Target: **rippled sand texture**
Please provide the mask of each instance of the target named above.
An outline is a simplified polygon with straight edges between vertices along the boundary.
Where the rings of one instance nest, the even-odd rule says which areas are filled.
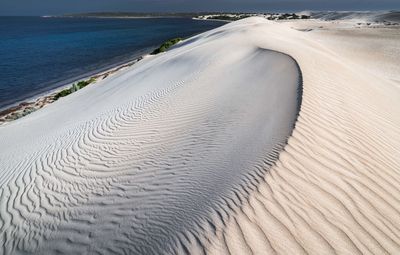
[[[39,254],[171,254],[194,252],[196,247],[205,253],[205,246],[211,243],[211,234],[222,227],[232,213],[244,203],[250,191],[255,190],[269,168],[276,160],[292,131],[299,109],[301,75],[296,62],[288,55],[268,50],[257,42],[265,38],[251,25],[231,25],[206,33],[186,41],[179,47],[163,55],[149,58],[97,84],[81,90],[37,112],[0,128],[0,254],[34,253]]]
[[[266,173],[264,180],[251,195],[247,203],[217,231],[217,236],[207,248],[208,254],[400,254],[400,53],[400,34],[398,29],[354,29],[348,26],[342,27],[338,24],[311,21],[296,23],[272,24],[259,19],[248,19],[236,24],[238,28],[245,28],[244,37],[257,33],[256,45],[289,54],[298,62],[303,74],[303,100],[299,118],[293,134],[275,166]],[[308,31],[307,27],[314,28],[309,33],[296,30]]]

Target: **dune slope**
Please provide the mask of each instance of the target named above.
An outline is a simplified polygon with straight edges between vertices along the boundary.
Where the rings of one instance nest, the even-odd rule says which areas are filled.
[[[357,29],[338,23],[311,21],[276,24],[268,23],[260,19],[248,19],[236,24],[247,28],[246,33],[255,33],[259,35],[255,43],[259,46],[289,54],[298,62],[303,74],[303,100],[299,118],[293,134],[275,166],[266,173],[264,180],[251,195],[246,205],[241,207],[216,233],[217,237],[208,244],[206,250],[210,254],[400,254],[400,201],[398,197],[400,189],[400,99],[399,47],[400,34],[398,29]]]
[[[207,237],[225,223],[234,210],[242,205],[251,190],[255,190],[259,182],[276,159],[292,132],[299,108],[301,75],[296,62],[288,55],[268,50],[255,43],[258,35],[248,31],[246,27],[227,26],[198,36],[183,43],[177,48],[163,55],[145,59],[138,64],[99,83],[85,88],[37,112],[0,128],[0,241],[2,254],[28,253],[45,254],[156,254],[190,252],[196,248],[204,252]]]

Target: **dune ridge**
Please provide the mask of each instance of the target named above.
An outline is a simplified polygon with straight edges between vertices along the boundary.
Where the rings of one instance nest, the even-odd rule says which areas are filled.
[[[34,113],[0,128],[0,237],[2,254],[163,254],[190,253],[194,244],[203,254],[210,237],[206,233],[213,233],[228,220],[233,211],[242,205],[251,190],[255,190],[265,173],[276,160],[292,131],[299,109],[301,73],[295,60],[284,54],[255,45],[233,27],[227,27],[208,32],[183,42],[175,49],[158,57],[149,57],[92,86],[86,87]]]

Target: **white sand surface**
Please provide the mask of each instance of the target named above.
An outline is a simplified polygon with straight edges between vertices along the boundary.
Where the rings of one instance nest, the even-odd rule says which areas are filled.
[[[358,28],[337,22],[305,21],[274,24],[258,19],[251,19],[240,22],[248,33],[258,33],[257,45],[289,54],[298,62],[303,74],[303,99],[300,115],[293,134],[275,166],[265,176],[264,180],[251,195],[246,205],[242,207],[216,231],[217,238],[213,238],[206,248],[208,254],[400,254],[400,248],[400,138],[400,74],[399,70],[400,50],[400,37],[399,28]]]
[[[300,73],[296,62],[289,56],[260,47],[254,40],[258,38],[257,34],[246,35],[246,27],[238,28],[234,25],[208,32],[188,40],[166,54],[148,58],[92,86],[87,87],[32,114],[0,128],[0,254],[24,253],[49,254],[173,254],[200,241],[204,222],[214,227],[213,218],[216,214],[224,221],[233,210],[242,204],[251,190],[255,190],[258,182],[274,162],[292,132],[299,108]]]
[[[40,111],[0,129],[1,202],[0,222],[4,253],[28,251],[74,253],[205,254],[400,254],[400,96],[399,49],[400,33],[394,28],[356,28],[351,23],[311,21],[275,23],[258,17],[232,23],[189,40],[180,47],[160,57],[147,59],[138,65],[105,80],[97,87],[88,87]],[[289,56],[296,60],[301,70],[303,85],[303,98],[299,117],[292,135],[276,161],[276,154],[284,144],[296,117],[298,74],[296,64]]]

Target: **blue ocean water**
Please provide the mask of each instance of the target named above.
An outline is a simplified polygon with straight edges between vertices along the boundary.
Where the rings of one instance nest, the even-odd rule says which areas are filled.
[[[15,103],[68,83],[98,71],[129,60],[156,47],[166,40],[177,37],[187,37],[223,25],[221,22],[192,20],[188,18],[122,19],[70,18],[11,17],[0,17],[0,109]]]

